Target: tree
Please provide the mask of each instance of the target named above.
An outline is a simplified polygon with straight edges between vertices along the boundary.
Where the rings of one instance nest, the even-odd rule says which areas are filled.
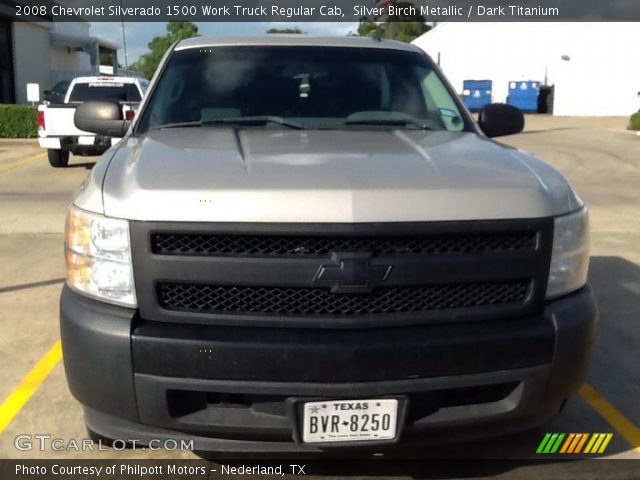
[[[385,22],[374,22],[365,18],[361,19],[357,31],[360,36],[368,36],[372,37],[378,35],[382,38],[386,38],[406,42],[410,42],[432,28],[425,23],[425,18],[418,13],[419,10],[415,7],[415,15],[399,15],[389,16]],[[409,7],[413,5],[409,2],[394,2],[397,7]]]
[[[198,36],[198,28],[193,22],[168,22],[166,28],[168,34],[154,37],[148,44],[149,52],[142,55],[130,68],[140,72],[143,76],[149,79],[153,75],[163,56],[172,44],[176,41]]]
[[[302,34],[306,33],[301,30],[301,29],[297,27],[292,27],[294,28],[283,28],[285,29],[271,28],[265,32],[268,34]]]

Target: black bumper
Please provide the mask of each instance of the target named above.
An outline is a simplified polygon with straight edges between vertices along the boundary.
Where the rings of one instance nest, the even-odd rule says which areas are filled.
[[[294,442],[298,428],[293,404],[299,398],[363,398],[373,396],[401,396],[407,399],[401,444],[421,443],[424,437],[441,439],[491,435],[531,427],[556,414],[563,400],[576,391],[585,379],[597,321],[597,309],[589,286],[572,295],[547,304],[542,315],[515,319],[376,329],[344,330],[231,327],[195,325],[183,326],[140,320],[136,311],[107,305],[81,297],[65,287],[61,300],[61,327],[65,368],[71,392],[85,407],[87,426],[106,437],[147,441],[157,438],[192,438],[196,450],[311,451],[315,448]]]
[[[79,136],[66,136],[64,137],[60,137],[61,150],[69,151],[75,155],[80,155],[82,156],[89,155],[93,156],[100,155],[106,151],[111,147],[111,137],[95,136],[93,145],[79,144]]]

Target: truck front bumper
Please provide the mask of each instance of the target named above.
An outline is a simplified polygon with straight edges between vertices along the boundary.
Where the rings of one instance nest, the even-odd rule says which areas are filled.
[[[587,286],[574,294],[548,303],[541,316],[489,321],[372,329],[329,330],[178,325],[140,320],[137,311],[108,305],[82,297],[65,287],[61,299],[61,329],[65,369],[71,392],[84,405],[87,427],[102,436],[143,443],[167,439],[192,441],[195,450],[274,452],[320,452],[319,447],[297,442],[299,425],[292,404],[304,398],[351,398],[402,397],[407,400],[397,446],[497,435],[536,426],[556,414],[567,397],[576,392],[585,379],[597,321],[597,309],[591,289]]]

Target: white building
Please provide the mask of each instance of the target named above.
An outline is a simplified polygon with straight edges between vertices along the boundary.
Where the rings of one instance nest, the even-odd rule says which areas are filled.
[[[101,71],[101,64],[110,68],[111,74],[116,70],[118,45],[89,35],[90,24],[81,20],[74,22],[52,22],[45,19],[41,22],[13,22],[8,15],[3,16],[3,1],[0,0],[0,72],[0,103],[26,103],[26,83],[38,83],[41,91],[49,89],[59,81],[73,79],[75,76],[97,74]]]
[[[536,23],[508,22],[444,22],[412,42],[428,53],[438,63],[460,94],[464,80],[493,80],[493,102],[506,102],[510,81],[531,80],[554,87],[553,115],[626,116],[640,109],[640,49],[638,45],[639,23],[570,22]]]

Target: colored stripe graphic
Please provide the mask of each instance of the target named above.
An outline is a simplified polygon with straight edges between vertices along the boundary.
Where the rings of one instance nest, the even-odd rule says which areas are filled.
[[[592,447],[588,453],[593,453],[597,452],[600,446],[603,439],[603,435],[599,433],[594,435],[596,439]]]
[[[551,434],[549,433],[547,433],[539,445],[536,451],[536,453],[540,454],[543,453],[544,448],[546,444],[551,436]]]
[[[585,449],[585,453],[590,453],[594,444],[595,443],[597,439],[597,435],[593,434],[595,435],[592,435],[590,440]]]
[[[567,451],[568,455],[574,453],[577,446],[583,435],[579,434],[574,434],[574,438],[572,442]]]
[[[544,437],[538,446],[536,453],[541,454],[577,454],[581,453],[590,454],[600,454],[604,452],[613,435],[612,433],[596,433],[592,434],[586,433],[546,433]],[[583,450],[585,443],[587,447]]]
[[[547,433],[537,448],[536,453],[548,454],[552,454],[556,453],[562,442],[565,436],[565,433]]]
[[[571,444],[574,439],[576,435],[577,434],[571,433],[567,438],[567,439],[563,445],[559,453],[561,453],[563,454],[567,452],[567,450]]]
[[[606,437],[597,453],[600,454],[604,453],[605,450],[608,445],[608,444],[612,438],[613,434],[611,433],[605,434],[607,436]]]
[[[580,435],[582,436],[582,437],[575,449],[574,453],[580,453],[586,441],[589,436],[590,435],[585,433]]]
[[[561,443],[565,436],[565,433],[559,433],[556,441],[552,447],[549,453],[556,453]]]
[[[585,452],[586,453],[596,454],[603,453],[606,448],[612,437],[612,433],[599,433],[593,435],[593,439],[589,443]]]
[[[552,453],[551,450],[556,440],[558,435],[557,433],[553,433],[550,438],[545,447],[543,451],[544,454]]]

